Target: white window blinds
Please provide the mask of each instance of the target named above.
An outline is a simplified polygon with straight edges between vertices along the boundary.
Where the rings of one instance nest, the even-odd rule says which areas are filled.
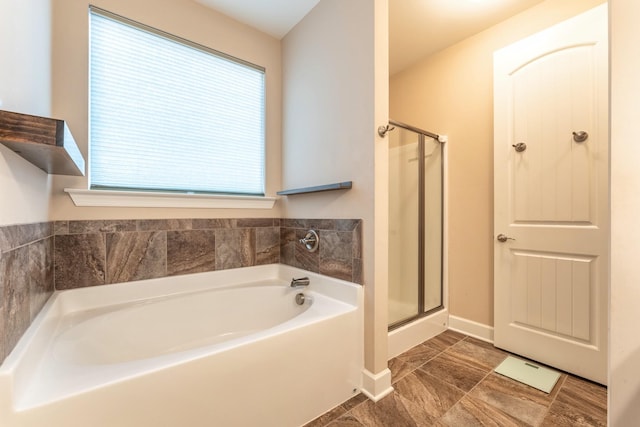
[[[264,69],[254,66],[91,7],[90,19],[90,185],[94,190],[99,188],[264,195],[265,169],[265,120]]]

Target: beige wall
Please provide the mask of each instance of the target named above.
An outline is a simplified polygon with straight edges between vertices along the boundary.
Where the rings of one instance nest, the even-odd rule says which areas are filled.
[[[638,115],[640,108],[640,58],[638,54],[640,35],[637,18],[640,14],[640,3],[636,0],[610,0],[611,51],[610,56],[611,64],[611,256],[609,397],[609,425],[616,427],[637,425],[640,415],[640,336],[637,329],[639,319],[638,306],[640,299],[640,266],[638,262],[640,231],[638,220],[640,213],[640,174],[638,168],[640,148],[636,143]]]
[[[295,218],[361,218],[363,222],[363,256],[366,309],[366,363],[369,370],[375,372],[386,368],[386,289],[384,282],[378,283],[379,276],[374,276],[374,166],[375,120],[376,107],[384,110],[381,114],[386,122],[386,96],[378,103],[374,86],[381,81],[386,95],[387,76],[376,75],[374,65],[374,15],[386,19],[387,13],[376,12],[376,8],[384,7],[387,1],[351,0],[322,0],[283,40],[283,187],[287,189],[349,181],[354,181],[352,190],[292,196],[288,197],[283,204],[284,216]],[[387,69],[386,60],[380,69]],[[376,361],[376,354],[385,356]],[[387,52],[384,46],[379,52]]]
[[[369,310],[365,312],[367,329],[365,329],[365,358],[365,366],[371,373],[378,373],[383,369],[387,369],[388,343],[388,255],[389,226],[388,222],[389,202],[389,159],[387,138],[381,137],[376,133],[374,167],[374,232],[373,238],[374,252],[371,262],[375,263],[372,268],[375,279],[375,289],[367,289],[365,293]],[[376,127],[387,124],[389,119],[389,0],[375,0],[374,36],[374,122]],[[382,388],[386,386],[383,381],[378,387]],[[390,370],[388,374],[390,381]]]
[[[274,196],[281,186],[281,60],[280,41],[190,0],[164,0],[160,2],[152,0],[95,0],[91,1],[69,0],[56,0],[51,3],[53,8],[52,43],[52,89],[53,97],[52,110],[55,115],[67,121],[81,151],[87,160],[88,108],[88,8],[91,4],[170,33],[262,66],[266,68],[267,123],[266,128],[267,152],[267,174],[266,189],[267,195]],[[200,209],[130,208],[77,208],[63,191],[66,187],[87,189],[87,178],[54,176],[52,188],[51,219],[167,218],[172,217],[280,217],[279,203],[271,210]]]
[[[50,18],[51,14],[49,0],[0,0],[0,109],[36,115],[49,116],[51,112],[50,52]],[[49,201],[49,179],[47,174],[20,157],[4,146],[0,146],[0,225],[18,224],[47,221]]]
[[[449,305],[450,314],[487,325],[493,325],[493,89],[492,53],[496,50],[604,2],[601,0],[548,0],[516,16],[427,58],[408,69],[394,75],[390,81],[390,118],[448,136],[448,213],[449,250],[448,255]]]

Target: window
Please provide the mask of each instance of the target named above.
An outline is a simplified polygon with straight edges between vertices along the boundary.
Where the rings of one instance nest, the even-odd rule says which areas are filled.
[[[90,189],[118,189],[252,195],[264,195],[265,157],[265,105],[264,69],[93,7],[90,11]]]

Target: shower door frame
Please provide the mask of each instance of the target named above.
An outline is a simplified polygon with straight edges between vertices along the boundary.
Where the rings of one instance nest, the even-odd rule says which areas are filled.
[[[416,127],[392,120],[388,120],[390,125],[410,131],[418,134],[418,179],[418,252],[417,256],[419,260],[418,267],[418,306],[416,315],[400,320],[388,325],[389,332],[422,318],[444,309],[444,236],[445,232],[444,227],[444,163],[445,159],[443,146],[444,142],[440,140],[440,136],[431,132]],[[424,162],[425,150],[425,145],[427,136],[440,144],[441,149],[440,170],[440,283],[440,304],[436,307],[425,311],[425,250],[425,204],[426,200],[425,195],[425,166]]]

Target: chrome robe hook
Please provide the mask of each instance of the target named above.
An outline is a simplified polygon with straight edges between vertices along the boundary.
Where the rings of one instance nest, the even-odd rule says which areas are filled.
[[[396,128],[389,125],[385,125],[387,126],[379,126],[377,130],[379,135],[382,137],[385,137],[387,133],[395,129]]]
[[[585,131],[581,131],[575,132],[576,131],[572,132],[574,142],[581,143],[587,140],[589,136],[589,134]]]

